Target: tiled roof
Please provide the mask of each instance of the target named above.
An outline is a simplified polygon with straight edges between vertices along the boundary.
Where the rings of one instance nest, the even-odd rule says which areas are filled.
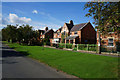
[[[63,27],[59,28],[60,29],[56,30],[55,33],[59,30],[60,30],[61,33],[62,28]]]
[[[48,30],[43,34],[45,34],[52,30],[52,29]]]
[[[43,35],[45,32],[45,30],[38,30],[40,34],[42,32]]]
[[[74,25],[72,29],[70,30],[73,31],[77,31],[83,28],[83,26],[84,28],[87,23],[82,23],[80,24]]]

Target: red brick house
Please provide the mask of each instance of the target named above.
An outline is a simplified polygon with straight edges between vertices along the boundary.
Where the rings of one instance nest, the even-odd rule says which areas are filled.
[[[119,42],[120,44],[120,33],[116,32],[109,32],[108,34],[104,34],[100,33],[101,45],[103,47],[107,49],[108,50],[116,50],[117,47],[120,47],[120,45],[118,46],[116,46],[116,42]],[[97,29],[97,45],[99,41],[99,33]]]
[[[74,25],[72,20],[70,20],[69,23],[64,23],[63,27],[62,28],[61,33],[64,35],[70,35],[70,31]]]
[[[66,39],[66,43],[70,43],[81,44],[96,44],[96,32],[91,23],[89,21],[88,23],[84,23],[78,24],[73,26],[70,32],[70,37],[69,35]]]
[[[53,29],[51,29],[46,31],[45,31],[43,35],[42,34],[42,39],[43,39],[46,38],[44,39],[48,38],[52,39],[54,35],[54,33]]]
[[[43,39],[47,40],[49,37],[49,42],[51,38],[52,40],[54,36],[54,32],[53,29],[48,30],[48,27],[46,27],[45,30],[39,30],[40,34],[40,41],[44,40]]]
[[[91,23],[90,22],[86,23],[82,23],[80,24],[74,25],[72,20],[70,20],[69,23],[64,23],[63,27],[59,28],[54,34],[54,37],[53,42],[56,41],[61,42],[62,44],[62,36],[64,36],[63,43],[69,43],[82,44],[95,44],[96,42],[96,32]],[[55,40],[58,39],[60,40]]]
[[[74,25],[73,26],[73,21],[71,20],[70,19],[69,23],[64,23],[63,27],[59,28],[56,32],[55,30],[54,37],[55,38],[51,41],[54,43],[58,42],[62,43],[62,35],[65,36],[69,36],[70,35],[70,31]],[[65,42],[65,37],[63,41]]]
[[[54,42],[53,43],[59,42],[60,44],[61,37],[61,33],[62,27],[60,28],[54,32],[54,40],[53,38]]]
[[[41,40],[42,36],[45,32],[45,30],[38,30],[40,34],[40,38]]]
[[[72,20],[70,20],[69,23],[64,23],[64,24],[61,31],[61,41],[59,42],[64,43],[65,43],[65,38],[69,36],[70,34],[70,32],[74,25]],[[64,37],[63,39],[62,41],[62,37]]]

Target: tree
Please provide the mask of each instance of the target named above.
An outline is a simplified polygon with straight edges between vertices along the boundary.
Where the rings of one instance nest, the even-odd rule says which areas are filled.
[[[13,25],[7,25],[8,26],[2,29],[2,36],[3,36],[3,40],[7,40],[8,42],[11,40],[12,40],[12,42],[15,42],[18,41],[20,44],[22,42],[27,44],[30,43],[31,41],[34,37],[37,37],[35,36],[36,35],[36,32],[32,30],[32,26],[29,26],[29,25],[22,25],[18,27],[18,25],[14,26]],[[18,27],[18,28],[17,27]]]
[[[6,39],[6,42],[9,38],[8,34],[7,36],[7,32],[6,28],[4,28],[0,31],[2,31],[2,40],[5,41]]]
[[[31,40],[33,37],[33,33],[32,26],[26,25],[22,25],[22,26],[21,30],[24,42],[24,43],[29,44]]]
[[[19,26],[17,30],[17,38],[19,43],[21,44],[24,38],[24,36],[23,31],[24,33],[24,28],[21,26]]]
[[[94,24],[98,27],[96,27],[99,31],[99,42],[98,47],[99,45],[98,50],[99,52],[97,53],[101,53],[100,46],[101,41],[100,38],[100,32],[103,34],[105,34],[109,32],[117,32],[119,35],[120,31],[120,12],[119,8],[120,2],[89,2],[85,4],[85,8],[83,9],[89,8],[89,10],[87,14],[85,15],[89,17],[90,16],[92,16],[94,20]]]
[[[7,27],[2,29],[2,32],[3,40],[8,40],[8,41],[12,40],[12,42],[15,42],[17,39],[16,34],[17,36],[17,27],[12,25],[7,25]]]
[[[66,34],[62,33],[61,37],[62,43],[64,43],[66,38],[68,37],[68,33],[64,33]]]
[[[119,8],[120,2],[88,2],[87,4],[86,2],[84,9],[89,8],[89,10],[87,14],[86,15],[87,17],[92,16],[94,19],[94,23],[97,27],[95,28],[99,29],[102,33],[112,32],[111,31],[115,32],[116,31],[120,33],[120,9]]]

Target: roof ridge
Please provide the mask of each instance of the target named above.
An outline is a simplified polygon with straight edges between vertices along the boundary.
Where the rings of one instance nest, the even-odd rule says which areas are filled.
[[[76,25],[80,25],[80,24],[86,24],[86,23],[80,23],[80,24],[76,24]],[[75,25],[74,26],[75,26]]]
[[[74,25],[72,29],[70,30],[72,31],[76,31],[80,30],[90,23],[91,22],[85,22],[87,23],[82,23]]]
[[[85,27],[88,23],[91,23],[89,22],[88,22],[84,24],[82,28],[81,26],[81,29]],[[80,30],[80,29],[79,28],[79,30]]]

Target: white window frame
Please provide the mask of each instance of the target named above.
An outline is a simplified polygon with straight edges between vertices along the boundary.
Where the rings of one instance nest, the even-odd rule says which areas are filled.
[[[109,37],[108,40],[108,46],[106,47],[114,47],[114,37]],[[113,46],[109,46],[109,43],[113,43]],[[113,42],[110,42],[109,39],[113,39]]]

